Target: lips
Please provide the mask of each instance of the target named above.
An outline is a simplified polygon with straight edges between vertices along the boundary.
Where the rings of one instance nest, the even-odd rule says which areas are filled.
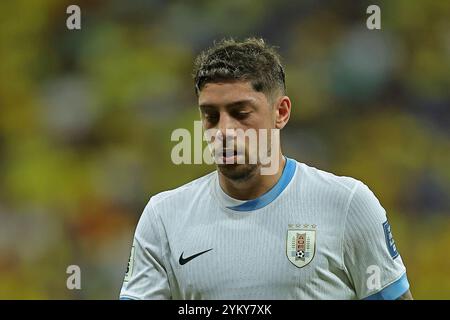
[[[237,160],[240,155],[243,155],[243,153],[236,150],[230,149],[223,149],[220,151],[216,152],[217,158],[217,160],[220,160],[219,163],[224,164],[232,164],[237,163]]]
[[[222,153],[223,158],[224,157],[228,157],[235,156],[237,155],[237,151],[236,150],[228,149],[224,149]]]

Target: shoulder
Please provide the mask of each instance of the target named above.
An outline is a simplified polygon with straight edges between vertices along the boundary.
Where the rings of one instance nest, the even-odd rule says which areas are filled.
[[[298,174],[301,185],[306,190],[311,190],[311,192],[320,192],[328,195],[333,198],[338,198],[341,200],[344,198],[350,201],[358,187],[363,183],[359,180],[349,176],[339,175],[308,165],[304,163],[298,162]]]
[[[155,211],[160,211],[157,209],[161,209],[167,207],[182,206],[190,202],[194,199],[200,195],[204,195],[209,193],[209,189],[216,176],[216,170],[210,173],[203,176],[178,187],[174,189],[164,191],[151,196],[147,204],[146,208],[150,208]]]
[[[315,205],[319,201],[321,206],[325,209],[329,209],[339,214],[341,219],[355,221],[362,223],[368,219],[377,222],[384,222],[386,219],[386,214],[379,200],[367,185],[362,181],[349,176],[340,176],[302,163],[298,163],[298,179],[297,189],[303,194],[307,195],[307,199],[312,199]]]
[[[302,169],[300,173],[304,175],[306,182],[318,189],[323,190],[324,193],[329,194],[330,198],[340,202],[345,201],[346,205],[346,214],[349,214],[351,219],[353,215],[363,219],[365,218],[376,217],[379,221],[384,219],[385,212],[378,199],[369,187],[362,181],[352,177],[346,176],[341,176],[312,167],[302,163],[298,163]]]

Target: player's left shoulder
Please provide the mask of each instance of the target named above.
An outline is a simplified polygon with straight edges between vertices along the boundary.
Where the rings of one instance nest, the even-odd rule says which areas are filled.
[[[343,219],[347,219],[349,214],[356,215],[357,220],[373,219],[386,221],[386,216],[385,211],[378,198],[365,182],[349,175],[340,175],[337,173],[327,171],[308,165],[304,163],[298,162],[299,176],[300,186],[307,193],[315,193],[310,195],[316,199],[320,199],[321,205],[337,214],[341,215]]]
[[[313,189],[320,190],[325,194],[329,195],[333,198],[340,200],[344,199],[349,200],[359,184],[363,184],[361,181],[350,176],[345,175],[341,175],[311,166],[301,162],[298,163],[300,179],[302,180]]]
[[[359,180],[353,193],[351,201],[349,205],[349,211],[357,215],[368,218],[382,221],[386,221],[386,212],[379,199],[367,184]]]

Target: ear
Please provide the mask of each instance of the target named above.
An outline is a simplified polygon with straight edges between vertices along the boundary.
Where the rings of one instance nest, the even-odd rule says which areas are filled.
[[[287,123],[290,117],[291,107],[291,102],[288,96],[281,96],[277,101],[274,107],[275,109],[275,128],[280,129],[284,128],[284,127]]]

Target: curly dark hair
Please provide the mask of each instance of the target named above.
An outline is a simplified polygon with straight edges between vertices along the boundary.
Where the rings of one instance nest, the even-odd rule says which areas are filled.
[[[275,48],[266,44],[263,39],[252,38],[248,38],[240,42],[233,39],[224,39],[199,54],[195,60],[193,73],[195,84],[195,90],[197,97],[206,83],[211,83],[223,81],[250,81],[254,90],[259,92],[263,92],[267,96],[271,96],[276,93],[286,94],[285,77],[285,73],[280,61],[280,57]]]

